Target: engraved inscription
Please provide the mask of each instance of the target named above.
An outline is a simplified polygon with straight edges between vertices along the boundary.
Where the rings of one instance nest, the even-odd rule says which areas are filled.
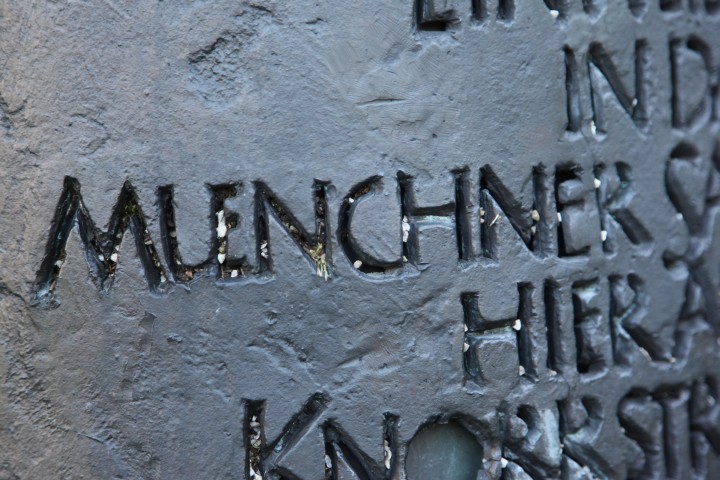
[[[506,221],[525,247],[541,258],[549,256],[588,256],[599,242],[609,242],[604,251],[612,254],[615,235],[612,227],[616,221],[633,243],[643,247],[652,237],[628,207],[633,195],[632,171],[624,163],[617,164],[618,179],[606,174],[602,166],[597,167],[595,182],[606,183],[596,194],[597,202],[592,201],[593,191],[589,178],[577,165],[570,163],[558,166],[554,176],[548,176],[542,163],[532,168],[532,203],[526,204],[504,184],[490,165],[484,165],[474,179],[469,166],[452,170],[454,201],[439,205],[425,206],[416,199],[414,177],[402,171],[397,173],[397,191],[400,208],[397,242],[402,246],[402,259],[381,261],[363,250],[350,230],[356,207],[382,187],[382,177],[373,176],[352,187],[336,211],[328,199],[329,181],[316,180],[311,188],[314,231],[302,225],[290,208],[261,180],[254,181],[254,210],[248,214],[231,211],[226,205],[227,200],[236,197],[243,186],[240,182],[207,186],[210,193],[209,223],[210,235],[208,258],[195,266],[183,262],[175,219],[174,190],[171,184],[157,189],[161,243],[168,274],[157,254],[134,190],[128,181],[122,189],[106,233],[95,228],[82,202],[79,182],[68,176],[56,209],[43,261],[37,275],[35,293],[37,304],[48,305],[55,303],[56,279],[65,259],[64,248],[71,231],[76,226],[86,251],[90,273],[102,291],[109,291],[119,257],[119,246],[124,231],[129,227],[137,241],[144,271],[153,292],[165,292],[174,284],[185,284],[209,276],[219,281],[236,282],[249,277],[269,277],[274,274],[271,226],[273,222],[292,240],[317,275],[328,281],[332,276],[333,262],[330,214],[338,214],[336,235],[341,252],[360,273],[368,275],[399,275],[408,268],[422,270],[421,227],[452,226],[458,262],[467,265],[485,260],[497,261],[500,249],[507,241],[502,223]],[[232,251],[229,233],[240,228],[252,229],[255,236],[255,266],[251,264],[247,256]]]
[[[718,399],[717,379],[709,377],[706,379],[693,382],[691,387],[681,386],[671,386],[661,391],[649,392],[639,390],[631,392],[622,400],[618,408],[618,415],[627,435],[636,445],[629,472],[633,477],[658,478],[709,478],[708,461],[710,457],[720,455],[720,431],[717,420],[720,414],[720,405]]]

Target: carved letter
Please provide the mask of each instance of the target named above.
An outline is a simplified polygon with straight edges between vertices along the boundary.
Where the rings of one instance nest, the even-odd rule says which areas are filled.
[[[382,273],[394,269],[402,267],[403,263],[402,258],[388,262],[375,258],[360,248],[351,232],[352,220],[355,210],[360,201],[367,195],[374,192],[375,186],[380,184],[380,176],[374,176],[361,182],[352,188],[348,194],[344,199],[339,211],[338,228],[338,239],[344,253],[349,261],[360,271],[364,273]]]
[[[124,183],[110,217],[107,231],[103,232],[97,228],[84,204],[80,191],[80,184],[76,178],[65,177],[63,190],[56,208],[46,248],[46,252],[35,280],[33,303],[48,306],[53,305],[56,301],[55,294],[56,282],[66,258],[65,248],[71,231],[76,226],[85,252],[90,274],[99,289],[105,292],[111,288],[118,261],[118,250],[125,232],[128,228],[135,239],[136,247],[150,291],[161,291],[161,284],[166,283],[166,277],[147,229],[147,225],[134,189],[130,182]]]
[[[228,259],[228,232],[239,225],[239,218],[237,214],[228,212],[224,205],[226,199],[236,197],[239,185],[228,184],[208,186],[211,193],[211,206],[210,211],[212,231],[209,257],[198,265],[186,265],[182,260],[177,239],[176,224],[173,199],[174,193],[172,186],[163,186],[158,189],[158,198],[160,209],[160,224],[162,235],[163,246],[172,279],[177,282],[188,282],[204,271],[209,272],[214,271],[218,278],[225,278],[233,276],[244,276],[251,270],[244,256],[238,260]]]
[[[329,227],[327,217],[328,208],[327,201],[327,189],[328,183],[317,180],[313,183],[315,223],[315,231],[312,237],[292,213],[274,194],[263,181],[255,181],[255,218],[256,248],[260,273],[272,272],[273,268],[268,209],[269,208],[276,219],[297,245],[311,264],[318,275],[327,278],[330,273],[331,261],[328,234]]]
[[[676,128],[689,128],[705,122],[710,116],[712,110],[713,98],[712,66],[710,48],[702,39],[696,36],[690,36],[686,41],[672,40],[670,45],[671,57],[673,125]],[[688,96],[692,96],[692,100],[688,100]]]

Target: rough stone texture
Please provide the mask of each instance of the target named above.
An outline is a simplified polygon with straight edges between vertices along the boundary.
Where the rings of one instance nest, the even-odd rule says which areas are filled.
[[[471,433],[476,443],[459,449],[483,454],[479,478],[547,478],[709,477],[720,468],[720,349],[720,155],[719,142],[720,26],[718,2],[647,0],[487,1],[244,1],[5,0],[0,9],[0,478],[254,478],[404,478],[408,444],[427,424],[447,423]],[[98,251],[82,244],[83,214],[67,217],[73,231],[63,249],[53,243],[59,200],[72,191],[64,176],[76,178],[88,214],[103,232],[126,181],[131,185],[114,218],[126,233],[115,252],[112,235],[97,235]],[[236,185],[237,195],[224,202],[228,243],[223,243],[209,185]],[[158,188],[172,184],[176,231],[163,227]],[[165,243],[176,238],[184,267],[173,274]],[[55,253],[62,259],[52,294],[42,281],[55,267]],[[315,235],[316,215],[326,215],[326,243]],[[264,218],[270,223],[268,243],[255,242]],[[156,248],[161,274],[151,275],[155,257],[135,253]],[[431,452],[433,439],[425,436],[412,452]],[[281,203],[262,199],[264,184]],[[342,225],[342,206],[354,221]]]

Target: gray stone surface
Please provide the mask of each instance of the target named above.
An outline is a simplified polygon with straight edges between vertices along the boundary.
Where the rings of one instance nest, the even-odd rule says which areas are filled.
[[[716,0],[342,1],[243,1],[5,0],[0,9],[0,478],[169,478],[405,479],[405,456],[447,447],[441,434],[410,443],[423,430],[461,429],[459,449],[481,452],[483,469],[474,478],[664,478],[710,477],[720,469],[720,366],[717,338],[720,321],[720,121],[720,17]]]

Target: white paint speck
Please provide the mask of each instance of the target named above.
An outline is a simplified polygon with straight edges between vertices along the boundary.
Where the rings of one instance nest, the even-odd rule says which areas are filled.
[[[522,327],[522,323],[520,319],[516,319],[514,323],[512,328],[516,331],[520,331]]]
[[[362,265],[363,264],[361,260],[356,260],[353,264],[354,268],[359,269]]]
[[[559,223],[562,223],[562,216],[560,212],[557,212],[557,219]]]
[[[554,9],[549,11],[550,15],[555,19],[557,19],[560,13],[558,10],[554,10]]]
[[[600,188],[600,187],[602,183],[600,179],[596,178],[594,178],[593,182],[595,190],[596,189]]]
[[[633,98],[632,103],[632,107],[636,107],[638,105],[638,101],[637,98]]]
[[[58,269],[62,267],[64,262],[62,261],[64,260],[57,260],[55,263],[55,265]]]
[[[683,221],[684,217],[682,213],[678,212],[677,214],[676,212],[675,218],[678,220]]]
[[[217,255],[217,259],[220,264],[222,264],[225,262],[226,258],[226,254],[222,253],[220,253]]]
[[[231,273],[231,278],[235,278],[237,277],[239,273],[238,270],[232,270]]]
[[[112,262],[117,263],[118,259],[118,257],[117,253],[113,253],[112,255],[111,253],[110,259]]]
[[[98,255],[98,259],[103,262],[105,261],[105,258],[103,254],[99,254],[101,255]]]
[[[349,200],[348,201],[350,204],[354,203],[355,200],[351,197],[347,199]]]
[[[597,131],[597,129],[596,125],[594,121],[591,121],[590,124],[590,128],[592,135],[596,135]]]
[[[403,242],[405,243],[408,241],[410,229],[410,225],[406,216],[403,216],[402,223],[402,234]]]
[[[384,440],[384,463],[386,470],[390,470],[391,466],[392,452],[390,448],[389,444],[387,440]]]
[[[540,216],[538,210],[534,209],[533,209],[531,213],[531,217],[533,221],[537,222],[540,220]]]
[[[521,364],[518,369],[519,375],[521,376],[525,375],[526,372],[524,367]]]
[[[489,226],[491,227],[497,222],[501,215],[497,214],[496,215],[491,222]]]
[[[328,469],[332,467],[332,462],[330,457],[326,454],[324,457],[325,461],[325,465]]]
[[[463,346],[463,352],[467,352],[468,351],[470,347],[468,343],[464,343]]]
[[[604,242],[606,241],[608,236],[608,232],[605,230],[601,230],[600,235],[601,241]]]
[[[216,213],[218,221],[218,225],[216,229],[218,239],[219,238],[224,238],[226,235],[228,230],[226,224],[225,219],[224,210],[221,210]]]
[[[509,463],[508,460],[503,457],[501,457],[500,462],[501,462],[501,466],[503,469],[507,467],[508,463]]]

